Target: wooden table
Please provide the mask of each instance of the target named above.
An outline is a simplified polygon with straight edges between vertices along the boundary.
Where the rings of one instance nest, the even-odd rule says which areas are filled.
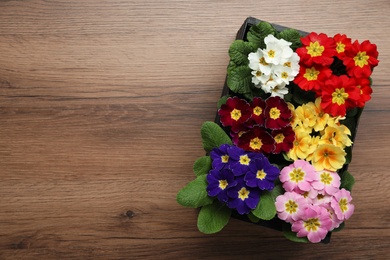
[[[318,3],[303,0],[274,2],[252,1],[169,0],[165,1],[72,0],[32,1],[0,1],[0,259],[236,259],[296,259],[388,259],[390,252],[390,203],[389,199],[390,136],[389,132],[390,98],[389,70],[390,66],[389,27],[390,4],[388,0],[359,0],[329,1]],[[202,121],[213,120],[224,80],[228,61],[227,51],[237,31],[247,16],[306,31],[318,31],[333,35],[340,32],[360,41],[369,39],[378,46],[380,63],[373,73],[374,93],[361,118],[350,169],[356,180],[353,195],[356,210],[343,232],[332,234],[331,244],[297,244],[288,241],[277,231],[234,220],[218,235],[203,235],[196,230],[196,210],[183,208],[174,201],[177,191],[193,178],[192,162],[203,154],[199,130]]]

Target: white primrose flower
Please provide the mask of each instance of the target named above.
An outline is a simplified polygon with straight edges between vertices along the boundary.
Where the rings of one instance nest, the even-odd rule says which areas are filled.
[[[267,63],[272,63],[273,65],[277,65],[282,64],[285,62],[292,56],[293,52],[291,48],[290,47],[291,43],[286,41],[283,39],[278,39],[272,35],[268,35],[264,40],[266,47],[263,51],[264,56]]]
[[[259,49],[255,52],[248,54],[249,66],[252,70],[252,82],[257,88],[261,88],[265,93],[269,93],[273,96],[279,96],[283,98],[284,95],[288,93],[288,88],[285,87],[292,81],[299,72],[299,57],[297,53],[294,53],[290,47],[291,43],[283,39],[278,39],[272,35],[268,35],[264,40],[266,47],[265,49]]]
[[[287,94],[288,94],[288,88],[285,87],[286,85],[281,84],[273,88],[271,93],[271,97],[279,96],[281,98],[285,97],[283,96]]]

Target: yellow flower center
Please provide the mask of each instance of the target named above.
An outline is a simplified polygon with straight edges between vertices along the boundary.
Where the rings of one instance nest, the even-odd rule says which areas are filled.
[[[291,62],[286,62],[282,65],[286,67],[291,67]]]
[[[256,178],[261,180],[266,179],[264,178],[268,175],[262,170],[258,170],[256,176]]]
[[[363,52],[358,52],[356,56],[353,58],[355,62],[355,66],[358,66],[362,68],[364,66],[368,64],[368,62],[369,56],[367,55],[365,51]]]
[[[274,50],[270,50],[268,51],[268,55],[270,58],[274,58],[275,56],[275,51]]]
[[[278,144],[283,142],[285,137],[282,133],[277,134],[274,138],[275,142]]]
[[[301,168],[295,168],[290,172],[289,177],[290,175],[290,180],[297,183],[303,180],[304,180],[305,172],[302,171]]]
[[[253,107],[253,114],[255,114],[257,116],[261,115],[262,111],[262,108],[258,106],[257,105],[254,109]]]
[[[304,222],[304,228],[309,232],[314,231],[312,232],[316,232],[321,224],[320,223],[319,219],[317,218],[312,218],[310,219],[309,219],[305,221]]]
[[[249,146],[254,150],[258,150],[261,149],[262,145],[262,143],[261,139],[260,139],[257,137],[256,137],[252,139],[251,138]]]
[[[285,204],[285,211],[290,214],[292,214],[296,212],[298,207],[297,203],[295,201],[291,200],[290,200],[286,203]]]
[[[237,109],[233,109],[230,114],[232,119],[236,121],[238,121],[240,119],[241,115],[241,111]]]
[[[225,180],[219,180],[219,188],[223,190],[226,189],[227,185],[228,187],[228,182]]]
[[[310,45],[306,47],[307,51],[308,54],[312,57],[316,57],[321,56],[325,48],[323,47],[325,46],[320,45],[318,41],[314,42],[310,42]]]
[[[336,51],[339,53],[341,53],[345,51],[345,44],[341,43],[343,42],[338,42],[336,45]]]
[[[249,197],[250,191],[249,191],[244,187],[242,187],[238,192],[238,197],[243,201]]]
[[[256,71],[256,77],[259,77],[263,75],[264,74],[260,71]]]
[[[269,113],[271,118],[273,119],[277,119],[279,118],[281,113],[279,109],[275,107],[271,108]]]
[[[318,76],[320,73],[321,72],[317,70],[313,67],[311,68],[306,68],[305,74],[302,76],[309,81],[316,80],[317,80]]]
[[[330,185],[333,179],[331,175],[329,175],[331,174],[327,172],[323,172],[320,176],[321,182],[327,185]]]
[[[268,66],[268,63],[266,62],[264,57],[262,57],[259,59],[259,63],[264,66]]]
[[[343,213],[347,211],[348,209],[348,203],[346,198],[342,198],[341,200],[340,198],[339,204],[340,208]]]
[[[282,72],[281,75],[282,78],[287,79],[289,75],[288,74],[287,72]]]
[[[251,159],[246,155],[241,155],[239,161],[241,165],[249,165]]]
[[[338,103],[336,104],[341,105],[345,103],[345,101],[348,97],[349,96],[348,93],[345,93],[345,89],[343,88],[339,89],[337,88],[332,94],[332,103]]]
[[[223,155],[222,157],[221,155],[221,160],[223,163],[227,163],[229,159],[229,156],[227,155]]]

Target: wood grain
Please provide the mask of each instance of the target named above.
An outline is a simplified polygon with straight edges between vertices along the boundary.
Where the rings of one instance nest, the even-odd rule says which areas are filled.
[[[390,203],[387,192],[390,188],[389,177],[390,117],[388,70],[390,66],[390,49],[388,44],[390,3],[386,0],[365,1],[361,0],[328,1],[319,3],[307,1],[223,1],[148,0],[144,1],[103,0],[13,1],[0,1],[0,259],[211,259],[273,259],[277,258],[302,259],[387,259],[390,252]],[[193,178],[192,162],[203,154],[199,131],[202,121],[213,120],[225,77],[228,60],[227,50],[241,24],[249,16],[305,31],[321,31],[331,35],[340,32],[359,40],[369,39],[378,45],[380,63],[373,73],[374,93],[361,118],[350,169],[356,179],[353,196],[356,211],[341,233],[334,233],[329,245],[295,244],[285,240],[279,232],[234,220],[219,234],[207,236],[198,232],[196,226],[196,210],[180,207],[175,200],[176,192]]]

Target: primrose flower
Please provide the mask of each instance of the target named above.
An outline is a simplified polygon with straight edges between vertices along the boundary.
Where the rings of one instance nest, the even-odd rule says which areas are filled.
[[[323,132],[322,136],[320,138],[319,144],[332,144],[339,147],[344,148],[347,146],[351,146],[352,142],[348,136],[348,134],[350,135],[351,133],[349,129],[344,125],[336,125],[332,126],[327,126]]]
[[[266,104],[264,100],[258,97],[255,97],[250,104],[252,111],[251,121],[254,121],[255,124],[262,126],[264,125],[265,119],[264,114],[264,110],[266,106]]]
[[[278,130],[273,130],[271,134],[273,136],[275,143],[275,148],[273,152],[274,154],[278,154],[282,152],[289,152],[289,150],[293,147],[293,143],[295,139],[295,133],[290,125],[286,127]]]
[[[248,214],[251,210],[255,208],[259,202],[260,198],[260,190],[246,186],[245,182],[243,177],[239,177],[235,186],[228,189],[227,193],[229,198],[227,204],[228,208],[236,209],[239,214]]]
[[[263,157],[262,159],[256,159],[253,164],[250,165],[249,170],[246,174],[244,179],[247,186],[252,187],[257,187],[262,190],[272,190],[274,187],[274,181],[278,178],[280,171],[276,166],[271,165],[267,158]]]
[[[370,85],[370,80],[366,78],[357,78],[356,81],[357,88],[359,89],[359,94],[360,94],[359,98],[357,102],[357,106],[361,108],[364,107],[365,103],[371,99],[372,89]]]
[[[342,168],[346,160],[345,155],[346,157],[346,152],[341,148],[337,146],[330,144],[322,144],[318,146],[313,155],[312,161],[311,161],[316,170],[318,171],[322,170],[335,171]]]
[[[210,156],[212,160],[212,165],[213,169],[220,170],[224,168],[227,168],[229,164],[229,159],[228,150],[230,147],[230,145],[226,144],[224,144],[219,147],[220,148],[215,148],[210,152]]]
[[[247,151],[260,152],[269,153],[273,152],[273,151],[275,147],[275,143],[273,137],[268,133],[264,127],[258,126],[254,126],[253,128],[246,132],[241,135],[238,140],[238,147],[239,147]]]
[[[311,184],[313,188],[317,190],[320,194],[323,194],[332,195],[339,191],[340,183],[340,176],[336,173],[338,172],[332,172],[325,170],[317,172],[318,177],[316,181],[315,181]]]
[[[342,60],[344,64],[347,68],[347,72],[349,76],[359,78],[368,78],[371,74],[374,67],[378,65],[379,61],[377,58],[378,56],[377,46],[375,44],[371,44],[369,40],[363,41],[360,45],[357,40],[352,44],[350,49],[346,51],[346,58]]]
[[[301,219],[292,223],[292,231],[297,233],[297,237],[307,237],[309,241],[313,243],[317,243],[321,241],[321,240],[325,238],[328,232],[332,227],[332,221],[329,213],[326,208],[318,206],[313,206],[306,208],[306,209]]]
[[[264,41],[266,45],[266,49],[262,51],[265,59],[267,63],[272,63],[270,64],[277,65],[282,64],[288,61],[288,60],[293,54],[293,50],[289,47],[291,44],[291,42],[288,42],[283,39],[278,39],[274,36],[270,34],[264,38]]]
[[[321,96],[322,100],[321,107],[325,112],[330,114],[333,116],[345,116],[347,108],[352,108],[357,106],[356,104],[359,99],[360,94],[359,90],[356,86],[355,80],[345,75],[338,76],[333,76],[328,80],[325,83],[323,87]]]
[[[342,60],[346,55],[345,52],[351,48],[352,46],[351,38],[349,38],[344,34],[337,34],[332,38],[334,38],[336,45],[336,52],[337,52],[336,56],[340,59]]]
[[[297,118],[301,123],[304,128],[309,132],[311,132],[316,123],[317,117],[316,113],[312,113],[316,110],[313,102],[311,102],[298,106],[295,110],[295,114]]]
[[[283,188],[287,191],[293,191],[301,194],[307,192],[311,190],[311,183],[317,180],[318,177],[314,168],[310,163],[303,160],[295,160],[294,163],[287,166],[282,169],[279,178],[283,184]]]
[[[312,32],[301,39],[301,41],[303,46],[297,49],[296,51],[300,57],[302,62],[308,66],[312,66],[314,64],[318,64],[324,66],[331,65],[334,59],[332,57],[336,55],[336,51],[334,39],[330,37],[323,33],[318,34],[314,32]]]
[[[276,199],[275,205],[277,210],[278,218],[279,218],[287,222],[292,223],[295,221],[299,220],[304,213],[305,210],[308,206],[309,205],[306,200],[303,196],[295,192],[286,192],[282,195],[279,195]]]
[[[230,167],[233,172],[235,176],[240,176],[244,174],[249,170],[249,165],[254,162],[253,161],[254,154],[245,152],[244,150],[240,148],[235,146],[231,146],[228,150],[228,154],[230,159],[231,159]]]
[[[295,130],[295,139],[293,143],[293,147],[291,148],[287,154],[287,156],[293,160],[301,159],[305,159],[311,152],[311,143],[312,137],[305,131],[299,131]]]
[[[234,132],[238,132],[240,127],[244,123],[248,120],[251,116],[252,111],[248,102],[243,99],[236,97],[230,98],[227,99],[226,103],[222,105],[218,112],[219,116],[220,114],[220,119],[223,126],[231,126],[231,130]]]
[[[271,97],[266,100],[266,105],[265,112],[264,112],[266,120],[265,121],[265,125],[267,128],[274,129],[280,129],[288,125],[289,125],[291,116],[291,111],[288,107],[287,103],[284,100],[279,97]]]
[[[354,205],[349,202],[353,201],[349,191],[344,189],[342,189],[333,195],[333,199],[331,202],[331,206],[333,209],[337,218],[340,220],[346,220],[350,218],[354,211]]]
[[[228,198],[227,192],[229,188],[234,187],[237,183],[235,179],[234,181],[234,176],[232,172],[228,169],[222,169],[221,171],[215,170],[210,170],[210,171],[207,176],[207,180],[208,184],[207,188],[207,192],[209,196],[217,196],[218,200],[222,202],[227,202]]]
[[[316,98],[316,99],[314,103],[314,111],[316,115],[316,122],[314,126],[313,127],[315,131],[322,131],[328,123],[328,121],[330,117],[330,115],[324,112],[321,107],[321,99],[320,97]]]
[[[309,91],[313,90],[314,91],[318,94],[320,94],[325,81],[332,75],[332,71],[327,67],[323,67],[319,65],[315,65],[306,67],[304,65],[300,67],[300,69],[299,74],[295,77],[294,82],[294,83],[298,85],[302,90]]]

